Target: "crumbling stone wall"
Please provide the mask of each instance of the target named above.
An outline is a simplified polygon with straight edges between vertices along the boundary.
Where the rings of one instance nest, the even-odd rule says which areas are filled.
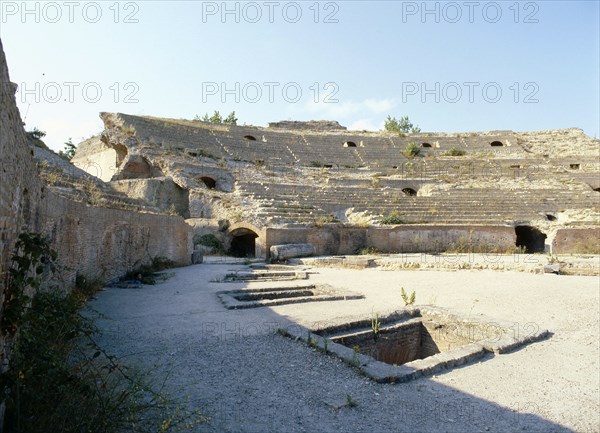
[[[354,228],[335,225],[327,225],[320,228],[266,228],[266,245],[267,249],[274,245],[296,243],[309,243],[315,246],[317,255],[344,255],[355,254],[358,249],[366,247],[373,247],[380,251],[389,253],[416,252],[441,252],[454,248],[472,246],[476,249],[496,248],[500,251],[508,251],[514,248],[516,236],[513,227],[477,226],[443,226],[439,227],[423,225],[408,225],[389,227]]]
[[[181,217],[127,212],[123,210],[95,207],[58,196],[45,188],[37,173],[33,158],[33,150],[28,143],[15,99],[16,86],[10,82],[6,60],[0,40],[0,265],[0,309],[2,304],[13,252],[18,235],[23,231],[40,232],[49,236],[53,248],[57,250],[62,271],[60,277],[66,288],[73,284],[77,272],[90,275],[101,274],[108,279],[118,276],[150,257],[164,256],[182,265],[189,264],[191,259],[191,229]],[[4,347],[5,343],[0,334],[0,373],[7,365]],[[0,425],[2,425],[2,408],[0,408]]]

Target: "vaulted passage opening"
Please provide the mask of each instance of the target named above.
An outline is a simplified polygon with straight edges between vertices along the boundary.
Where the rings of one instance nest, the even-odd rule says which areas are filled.
[[[344,147],[357,147],[356,143],[351,141],[349,141],[344,143]]]
[[[416,190],[415,190],[411,188],[406,188],[402,189],[402,191],[405,195],[410,196],[416,196],[417,194]]]
[[[208,189],[215,189],[216,187],[216,180],[210,177],[201,177],[202,182],[206,185]]]
[[[421,144],[423,145],[420,145],[424,148],[430,148],[433,146],[429,143],[425,143],[427,142]]]
[[[494,141],[489,144],[493,147],[502,147],[503,145],[503,143],[499,141]]]
[[[237,229],[231,233],[233,237],[231,243],[229,254],[235,257],[255,257],[256,245],[256,238],[259,236],[251,230],[247,229]]]
[[[249,141],[257,141],[255,136],[250,135],[245,135],[244,138],[245,139]]]
[[[526,253],[531,254],[531,253],[544,252],[545,240],[547,236],[536,228],[529,226],[519,226],[514,228],[517,236],[516,243],[516,247],[524,247]]]

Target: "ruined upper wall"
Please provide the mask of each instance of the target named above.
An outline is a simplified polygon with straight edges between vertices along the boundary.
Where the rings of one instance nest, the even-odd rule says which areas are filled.
[[[344,131],[348,129],[335,121],[318,120],[320,121],[311,120],[313,121],[287,121],[271,122],[267,124],[269,128],[289,130],[316,131]]]
[[[40,205],[43,195],[43,186],[37,176],[36,168],[32,158],[33,148],[28,144],[20,114],[16,106],[15,93],[16,87],[10,81],[5,55],[0,40],[0,89],[1,93],[0,114],[0,264],[0,292],[3,294],[14,246],[20,232],[39,230],[41,225],[41,212]]]

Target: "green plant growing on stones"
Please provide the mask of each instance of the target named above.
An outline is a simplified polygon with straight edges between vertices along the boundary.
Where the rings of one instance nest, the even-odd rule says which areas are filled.
[[[308,330],[307,335],[307,340],[306,340],[308,345],[312,345],[312,334],[310,330]]]
[[[406,146],[403,152],[403,155],[408,158],[412,158],[420,155],[421,149],[420,145],[418,143],[414,142],[409,142]]]
[[[175,204],[172,203],[167,209],[166,211],[168,215],[174,216],[178,216],[179,214]]]
[[[405,223],[402,218],[401,214],[397,211],[391,211],[387,216],[383,217],[380,221],[381,224],[388,225],[403,224]]]
[[[466,155],[466,150],[454,147],[453,147],[443,154],[446,156],[462,156]]]
[[[340,221],[338,218],[333,215],[327,214],[329,215],[324,215],[318,216],[315,220],[315,226],[320,228],[327,224],[335,223],[339,223]]]
[[[371,188],[376,189],[380,188],[381,187],[380,178],[376,176],[372,176],[371,179]]]
[[[88,203],[93,206],[97,206],[101,203],[103,194],[100,188],[93,182],[90,181],[85,183],[83,188],[87,195]]]
[[[310,164],[311,167],[315,167],[320,168],[324,166],[323,162],[319,161],[311,161]]]
[[[416,298],[416,294],[414,290],[411,292],[410,296],[408,295],[407,294],[403,286],[401,289],[401,297],[403,301],[405,306],[411,305],[415,303]]]
[[[326,355],[328,352],[328,340],[329,339],[325,338],[323,340],[323,350]]]
[[[374,247],[362,247],[364,248],[360,248],[357,252],[358,255],[370,255],[381,254],[381,251]]]

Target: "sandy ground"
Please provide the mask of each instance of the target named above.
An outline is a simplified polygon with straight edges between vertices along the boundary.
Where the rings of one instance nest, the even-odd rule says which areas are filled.
[[[311,268],[310,282],[325,283],[365,294],[364,300],[309,303],[242,310],[225,310],[214,292],[247,286],[242,283],[222,283],[214,281],[229,271],[244,268],[237,264],[201,264],[175,270],[175,276],[165,283],[136,290],[109,288],[98,294],[91,306],[106,316],[97,322],[103,331],[102,341],[109,351],[127,357],[129,362],[153,367],[158,381],[167,376],[166,387],[173,395],[188,399],[190,407],[200,407],[212,420],[197,431],[224,432],[530,432],[599,432],[600,424],[599,282],[598,277],[483,271],[387,271],[377,268],[364,270]],[[416,292],[416,303],[441,306],[462,314],[511,321],[551,330],[553,336],[508,354],[498,355],[431,377],[422,378],[405,384],[375,384],[341,361],[274,333],[276,327],[299,323],[310,327],[321,321],[335,322],[401,309],[400,287]],[[344,406],[348,395],[358,403],[356,407]],[[252,283],[256,287],[272,283]]]

